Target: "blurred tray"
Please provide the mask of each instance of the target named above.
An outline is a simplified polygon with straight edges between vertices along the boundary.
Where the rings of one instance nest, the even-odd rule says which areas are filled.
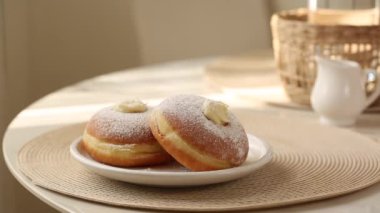
[[[310,106],[306,105],[302,105],[292,102],[287,96],[282,86],[278,75],[277,74],[272,52],[268,50],[252,54],[248,54],[222,58],[211,63],[205,68],[205,77],[210,86],[218,88],[223,92],[230,95],[247,100],[263,102],[268,105],[280,107],[291,108],[301,110],[312,110]],[[380,112],[380,105],[373,105],[364,112]]]

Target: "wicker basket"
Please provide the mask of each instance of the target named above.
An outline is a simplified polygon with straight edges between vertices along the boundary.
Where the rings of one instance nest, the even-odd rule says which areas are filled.
[[[285,11],[272,15],[271,25],[272,29],[274,53],[279,74],[285,90],[292,101],[299,104],[310,105],[310,95],[316,76],[316,64],[314,60],[314,56],[317,52],[329,58],[338,59],[342,58],[356,61],[361,64],[362,68],[374,68],[380,70],[380,25],[359,26],[339,25],[322,25],[312,24],[308,22],[308,12],[305,8],[291,11]],[[373,105],[380,106],[380,97]]]

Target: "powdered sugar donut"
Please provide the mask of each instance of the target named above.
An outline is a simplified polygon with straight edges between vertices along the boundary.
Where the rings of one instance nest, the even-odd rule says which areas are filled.
[[[83,146],[92,158],[100,162],[116,166],[126,167],[152,165],[159,164],[170,161],[172,158],[168,154],[157,142],[150,130],[148,122],[151,110],[139,101],[133,100],[111,107],[103,109],[96,113],[89,121],[86,126],[82,141]]]
[[[194,171],[202,171],[224,169],[241,165],[246,159],[248,152],[248,139],[244,129],[235,116],[227,110],[226,105],[219,102],[212,101],[199,96],[189,95],[178,95],[165,100],[157,107],[153,111],[151,115],[150,122],[151,131],[162,147],[180,163],[187,168]]]

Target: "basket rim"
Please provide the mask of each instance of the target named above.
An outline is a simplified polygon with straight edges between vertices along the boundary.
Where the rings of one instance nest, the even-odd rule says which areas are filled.
[[[310,27],[332,28],[347,29],[356,30],[371,29],[375,29],[380,30],[380,24],[378,25],[359,25],[339,24],[335,24],[327,25],[321,24],[311,23],[307,21],[307,17],[306,18],[305,20],[300,20],[290,19],[290,17],[299,16],[306,16],[309,14],[310,10],[306,8],[297,8],[299,9],[285,10],[272,14],[272,21],[276,20],[287,24],[298,24]]]

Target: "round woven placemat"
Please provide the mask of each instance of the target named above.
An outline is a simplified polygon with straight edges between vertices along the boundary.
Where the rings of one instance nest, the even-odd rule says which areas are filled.
[[[130,207],[166,210],[201,211],[213,211],[255,209],[281,206],[328,198],[359,190],[377,182],[380,178],[380,154],[379,145],[365,137],[350,131],[326,127],[316,124],[273,116],[269,114],[245,110],[234,110],[248,132],[252,133],[270,143],[274,152],[273,160],[266,166],[260,170],[244,178],[238,180],[220,184],[187,188],[161,188],[136,185],[107,179],[90,172],[70,157],[69,150],[69,144],[83,132],[83,124],[69,126],[46,133],[32,140],[23,147],[19,154],[19,163],[22,170],[34,183],[42,187],[68,195],[93,201],[114,205]]]

